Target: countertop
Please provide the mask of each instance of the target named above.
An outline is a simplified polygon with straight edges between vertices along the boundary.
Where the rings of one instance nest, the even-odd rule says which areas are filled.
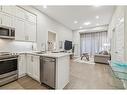
[[[28,52],[19,52],[19,54],[30,54],[38,56],[50,57],[57,58],[71,55],[73,53],[63,53],[65,52],[53,53],[49,52],[47,53],[39,54],[35,53],[38,51],[30,51]]]

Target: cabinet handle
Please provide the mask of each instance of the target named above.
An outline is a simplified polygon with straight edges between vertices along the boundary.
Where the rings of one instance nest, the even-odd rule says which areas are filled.
[[[1,7],[1,11],[3,11],[2,5]]]
[[[29,40],[29,36],[27,36],[27,40]]]
[[[2,23],[2,17],[1,19],[1,25]]]
[[[31,56],[31,60],[33,63],[33,56]]]
[[[26,37],[25,35],[25,39],[26,41]]]

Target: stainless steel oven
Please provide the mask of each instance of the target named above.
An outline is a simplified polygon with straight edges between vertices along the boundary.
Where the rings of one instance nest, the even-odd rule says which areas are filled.
[[[14,39],[15,37],[15,29],[10,27],[2,26],[0,26],[0,38],[5,38]]]
[[[0,86],[4,85],[5,84],[13,81],[17,79],[18,79],[18,75],[17,62],[17,56],[7,55],[5,56],[0,56]]]

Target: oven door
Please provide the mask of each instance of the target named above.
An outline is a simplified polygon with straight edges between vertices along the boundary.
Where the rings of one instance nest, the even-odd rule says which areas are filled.
[[[18,70],[17,69],[17,58],[7,58],[9,59],[4,59],[0,60],[0,77],[4,74]]]

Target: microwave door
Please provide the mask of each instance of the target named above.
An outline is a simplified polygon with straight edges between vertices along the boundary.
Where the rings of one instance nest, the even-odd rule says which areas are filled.
[[[0,36],[9,36],[9,29],[4,28],[0,28]]]

